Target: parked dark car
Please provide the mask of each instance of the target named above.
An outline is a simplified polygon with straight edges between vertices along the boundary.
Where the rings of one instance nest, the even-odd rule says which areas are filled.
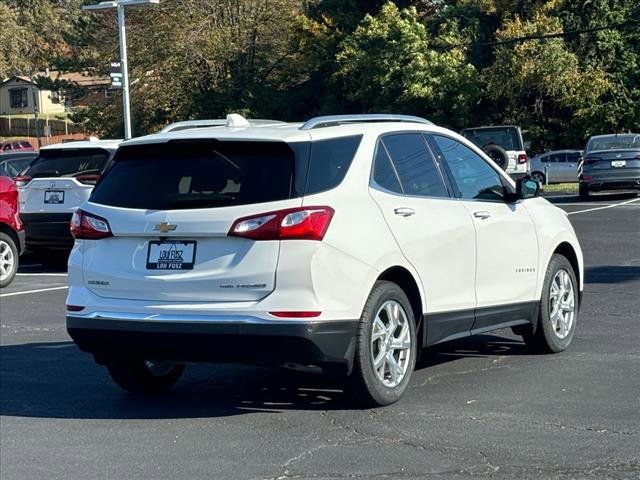
[[[613,190],[640,190],[640,133],[600,135],[590,138],[585,149],[583,165],[579,180],[579,193],[581,198],[588,198],[590,192],[595,192]]]
[[[10,284],[16,274],[18,267],[18,259],[24,248],[25,240],[25,236],[22,224],[19,215],[18,190],[15,183],[11,178],[4,176],[0,176],[0,287],[4,287]]]
[[[3,154],[0,158],[0,176],[16,177],[37,157],[37,152],[33,151],[27,151],[25,152]]]

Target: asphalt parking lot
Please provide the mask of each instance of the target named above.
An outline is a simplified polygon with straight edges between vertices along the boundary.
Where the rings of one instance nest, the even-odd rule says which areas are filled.
[[[170,395],[154,399],[137,399],[124,394],[109,379],[105,370],[76,348],[65,331],[64,318],[66,274],[43,269],[28,258],[13,284],[0,293],[0,475],[1,479],[175,478],[206,479],[351,478],[554,478],[640,479],[640,197],[608,194],[582,202],[569,196],[555,200],[570,216],[582,244],[587,268],[584,301],[574,343],[566,353],[548,356],[530,355],[519,338],[507,330],[442,345],[426,352],[402,401],[390,407],[372,410],[354,409],[337,389],[313,375],[273,369],[232,366],[192,366]]]

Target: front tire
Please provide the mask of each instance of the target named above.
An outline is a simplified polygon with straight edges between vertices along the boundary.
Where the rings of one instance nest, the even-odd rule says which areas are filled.
[[[10,236],[0,231],[0,287],[6,287],[13,281],[18,269],[19,258],[18,250],[14,241]]]
[[[578,318],[579,302],[579,294],[578,283],[573,268],[568,260],[563,256],[554,253],[549,264],[545,277],[535,333],[526,332],[523,336],[524,341],[531,350],[538,353],[556,353],[565,350],[570,344],[574,335]]]
[[[374,286],[367,300],[360,320],[353,372],[348,380],[351,392],[356,396],[356,400],[368,405],[383,406],[391,404],[399,400],[406,389],[415,366],[417,349],[416,324],[410,302],[402,289],[394,283],[386,281],[378,281]]]
[[[136,359],[118,359],[107,363],[107,369],[113,381],[123,389],[131,393],[138,394],[158,394],[167,391],[178,381],[184,370],[184,366],[173,365],[162,362],[154,362],[146,360]]]

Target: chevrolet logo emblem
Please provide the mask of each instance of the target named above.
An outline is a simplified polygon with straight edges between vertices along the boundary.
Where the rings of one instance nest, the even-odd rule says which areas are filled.
[[[154,231],[158,231],[162,233],[167,233],[167,232],[176,230],[177,226],[177,225],[172,224],[165,222],[161,222],[163,223],[156,224],[153,228]]]

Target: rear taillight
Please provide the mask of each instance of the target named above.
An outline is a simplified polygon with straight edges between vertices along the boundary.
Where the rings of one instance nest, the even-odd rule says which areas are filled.
[[[67,311],[74,312],[76,312],[84,310],[85,307],[84,306],[74,305],[67,304],[66,307]]]
[[[100,175],[96,174],[89,174],[87,175],[80,175],[75,177],[75,179],[81,183],[88,185],[96,185],[96,184],[100,177]]]
[[[594,178],[590,175],[581,175],[580,178],[580,180],[585,181],[592,181],[593,179]]]
[[[528,159],[526,154],[519,154],[517,158],[517,163],[520,164],[526,164]]]
[[[326,206],[314,206],[288,209],[264,213],[241,218],[235,221],[229,231],[228,235],[259,240],[291,240],[295,239],[308,240],[322,240],[328,228],[334,213],[333,208]]]
[[[32,177],[24,175],[23,176],[19,176],[13,177],[13,179],[18,187],[23,187],[27,185],[32,179]]]
[[[101,239],[113,236],[109,224],[107,220],[98,216],[91,214],[79,209],[73,215],[70,224],[70,231],[72,236],[76,239],[83,239],[94,240]]]
[[[596,158],[592,157],[590,158],[585,158],[584,160],[584,164],[586,165],[590,165],[600,161],[602,160],[600,158]]]

